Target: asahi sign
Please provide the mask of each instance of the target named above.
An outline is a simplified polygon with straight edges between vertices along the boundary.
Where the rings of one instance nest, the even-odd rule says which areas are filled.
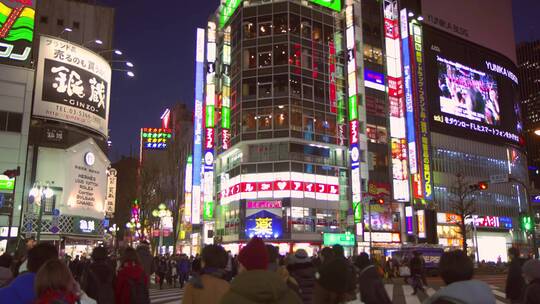
[[[110,95],[111,67],[106,60],[94,52],[75,44],[59,39],[47,36],[40,36],[40,43],[33,114],[36,116],[77,125],[93,130],[107,137],[108,130],[107,126],[108,122]]]

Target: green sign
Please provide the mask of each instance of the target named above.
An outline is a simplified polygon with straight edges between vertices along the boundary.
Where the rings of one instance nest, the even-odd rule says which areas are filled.
[[[14,188],[15,179],[14,178],[10,179],[6,176],[4,175],[0,175],[0,191],[4,190],[7,191],[12,191]]]
[[[321,6],[323,6],[339,12],[340,10],[341,12],[341,0],[312,0],[310,1]]]
[[[358,107],[357,96],[355,95],[349,97],[349,121],[350,121],[358,119]]]
[[[355,239],[354,235],[348,232],[343,234],[335,233],[324,233],[323,236],[323,245],[328,246],[336,245],[349,246],[355,246]]]
[[[230,108],[226,107],[223,107],[222,110],[222,128],[226,129],[230,129],[230,112],[231,114]]]
[[[211,105],[207,105],[206,108],[206,116],[205,127],[208,128],[212,128],[216,125],[214,124],[215,110],[215,106]]]
[[[223,28],[230,18],[234,13],[238,7],[239,7],[243,0],[226,0],[220,8],[220,13],[219,28]]]
[[[212,202],[206,202],[204,203],[203,218],[205,220],[212,220],[214,217],[214,203]]]

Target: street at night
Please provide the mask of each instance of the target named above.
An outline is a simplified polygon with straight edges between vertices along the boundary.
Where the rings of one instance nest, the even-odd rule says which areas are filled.
[[[255,303],[296,304],[540,304],[540,21],[538,0],[243,0],[151,1],[90,0],[0,0],[0,304],[251,304]]]

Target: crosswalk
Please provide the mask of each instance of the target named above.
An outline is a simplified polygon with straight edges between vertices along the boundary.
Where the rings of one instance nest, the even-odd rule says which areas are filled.
[[[163,290],[155,289],[149,289],[150,300],[152,304],[170,304],[174,303],[176,304],[181,303],[183,296],[184,290],[179,288],[170,288],[166,289],[161,289]]]
[[[426,287],[426,293],[419,292],[415,295],[412,295],[413,291],[412,286],[398,283],[393,284],[385,284],[385,288],[389,296],[394,304],[420,304],[435,293],[440,287],[434,286]],[[182,301],[184,290],[179,288],[170,288],[162,290],[154,289],[150,289],[149,293],[152,304],[170,304],[174,303],[177,304],[182,303]],[[503,304],[508,303],[506,299],[503,290],[502,292],[498,286],[490,285],[493,293],[496,299],[496,304]],[[355,301],[348,303],[350,304],[362,304],[360,297]]]

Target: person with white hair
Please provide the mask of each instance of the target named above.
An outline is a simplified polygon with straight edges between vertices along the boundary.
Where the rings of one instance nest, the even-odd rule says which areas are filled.
[[[540,260],[531,259],[524,263],[522,267],[522,273],[525,281],[527,285],[524,293],[523,304],[533,304],[540,303]]]

